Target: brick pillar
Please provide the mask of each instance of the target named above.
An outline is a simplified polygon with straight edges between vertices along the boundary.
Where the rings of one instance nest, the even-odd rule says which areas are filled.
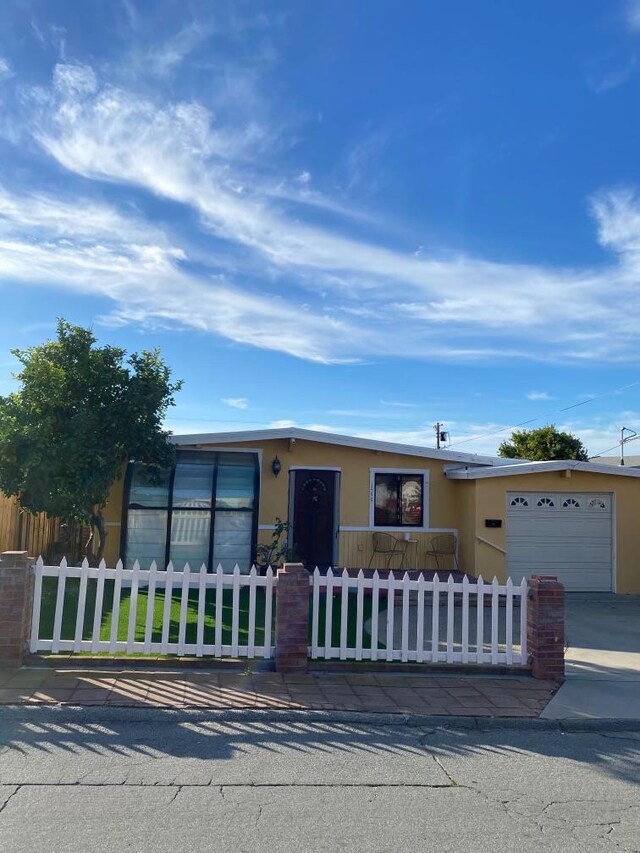
[[[310,588],[309,573],[302,563],[286,563],[277,571],[275,641],[276,645],[275,660],[275,671],[307,673],[309,608]]]
[[[564,587],[554,576],[534,575],[528,580],[529,588],[529,597],[527,611],[527,640],[532,662],[532,674],[536,678],[560,682],[564,681],[565,673],[564,651],[565,647],[564,602]]]
[[[29,648],[33,602],[34,576],[29,567],[33,561],[28,555],[28,551],[7,551],[0,554],[0,665],[20,666]]]

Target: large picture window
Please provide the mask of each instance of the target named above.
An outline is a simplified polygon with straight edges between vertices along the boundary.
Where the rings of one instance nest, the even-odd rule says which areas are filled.
[[[425,478],[423,473],[383,471],[385,472],[373,472],[373,524],[377,527],[423,527],[425,518],[424,510],[425,498]]]
[[[192,569],[198,570],[203,563],[212,571],[220,564],[225,571],[232,571],[237,563],[244,573],[250,569],[256,536],[259,477],[258,457],[256,453],[178,451],[177,465],[171,470],[162,470],[134,462],[130,464],[127,474],[125,496],[126,520],[126,536],[124,544],[124,561],[129,568],[137,559],[142,568],[148,568],[152,560],[164,569],[170,560],[178,570],[188,561]]]

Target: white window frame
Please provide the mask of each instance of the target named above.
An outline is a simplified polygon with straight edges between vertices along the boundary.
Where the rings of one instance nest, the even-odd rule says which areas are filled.
[[[369,528],[374,531],[395,533],[424,532],[429,531],[429,469],[379,468],[370,468],[369,505]],[[421,476],[423,480],[423,517],[421,526],[406,525],[402,526],[387,526],[375,525],[375,474],[392,474]]]

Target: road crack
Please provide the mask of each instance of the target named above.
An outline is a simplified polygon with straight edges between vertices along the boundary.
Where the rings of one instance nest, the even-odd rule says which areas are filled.
[[[23,786],[21,785],[17,785],[14,791],[10,793],[6,800],[0,806],[0,814],[4,811],[8,804],[11,799],[20,791]]]

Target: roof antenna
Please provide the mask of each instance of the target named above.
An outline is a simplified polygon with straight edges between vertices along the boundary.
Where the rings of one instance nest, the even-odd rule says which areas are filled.
[[[630,440],[638,436],[638,433],[629,428],[622,427],[620,431],[620,466],[625,466],[624,455],[624,446],[625,442]],[[625,437],[625,432],[632,433]]]

